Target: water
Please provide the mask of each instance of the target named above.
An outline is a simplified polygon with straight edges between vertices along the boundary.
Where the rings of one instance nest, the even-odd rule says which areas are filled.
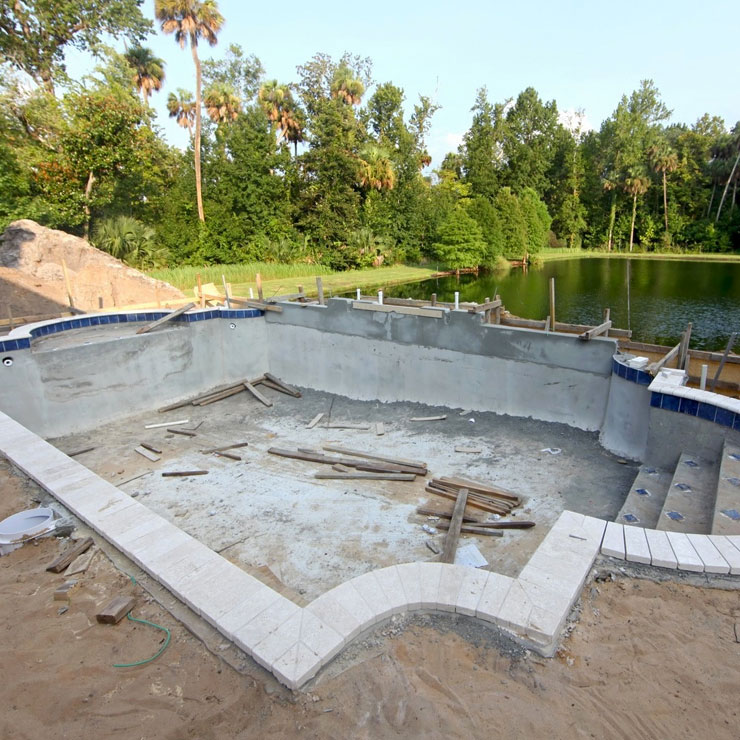
[[[733,263],[644,259],[575,258],[546,263],[541,269],[514,269],[507,275],[461,275],[459,280],[453,276],[389,287],[384,291],[387,296],[427,299],[435,292],[440,301],[454,301],[454,291],[460,291],[460,300],[482,302],[498,293],[509,311],[524,318],[543,319],[549,314],[549,279],[554,276],[556,283],[556,320],[562,322],[593,325],[601,324],[603,308],[609,307],[614,328],[632,328],[634,340],[671,346],[677,344],[688,322],[693,323],[691,348],[713,350],[724,349],[731,331],[740,332],[740,264]],[[628,317],[627,279],[629,274],[630,292]]]

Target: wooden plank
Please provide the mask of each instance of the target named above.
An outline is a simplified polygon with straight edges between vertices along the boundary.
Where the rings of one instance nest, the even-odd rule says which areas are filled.
[[[217,451],[212,453],[219,457],[222,457],[237,461],[241,461],[243,459],[239,456],[228,452],[222,451]]]
[[[171,421],[151,424],[145,425],[144,429],[152,429],[185,424],[189,423],[191,421],[188,419],[182,419],[184,420]]]
[[[312,429],[313,428],[320,422],[324,415],[323,411],[322,413],[317,414],[309,423],[306,428],[308,429]]]
[[[416,512],[421,515],[433,516],[446,519],[451,519],[454,506],[450,509],[444,510],[423,506],[417,507]],[[469,523],[482,524],[480,517],[468,511],[467,505],[463,517],[463,523]]]
[[[482,536],[487,536],[502,537],[504,533],[500,530],[462,524],[460,528],[460,533],[465,534],[470,534]],[[445,531],[450,530],[450,524],[443,521],[435,525],[438,530]]]
[[[485,501],[468,496],[468,506],[492,513],[503,515],[507,515],[511,512],[506,507],[498,505],[492,502]],[[448,491],[433,487],[427,484],[425,491],[446,499],[454,501],[457,499],[457,492]]]
[[[68,453],[67,454],[68,457],[75,457],[88,452],[92,451],[96,449],[95,447],[87,447],[89,448],[85,448]]]
[[[190,302],[184,306],[173,311],[161,318],[139,329],[136,333],[136,335],[146,333],[170,321],[178,316],[195,307],[194,303]]]
[[[317,293],[318,297],[318,301],[320,305],[325,305],[323,286],[322,279],[319,275],[316,278]]]
[[[97,549],[91,547],[87,552],[80,555],[69,565],[64,574],[67,577],[78,574],[84,573],[89,567],[93,559],[97,553]]]
[[[202,407],[220,401],[244,391],[245,390],[244,383],[239,386],[211,396],[204,400],[197,402],[197,405]]]
[[[536,523],[532,521],[527,521],[523,520],[519,521],[502,521],[489,522],[483,522],[475,526],[486,528],[501,529],[527,529],[535,527]]]
[[[481,483],[477,481],[469,480],[457,477],[439,477],[440,481],[456,487],[466,487],[469,491],[494,495],[516,502],[517,504],[521,502],[520,496],[508,490],[501,487],[488,485]]]
[[[502,303],[500,297],[495,300],[491,301],[487,301],[481,304],[476,305],[468,309],[468,313],[477,313],[494,309],[502,307]]]
[[[715,388],[725,364],[734,344],[737,335],[735,332],[731,333],[725,350],[723,354],[716,372],[710,387],[710,391],[714,391]]]
[[[292,450],[276,448],[269,448],[267,453],[292,459],[323,464],[341,464],[359,470],[377,473],[402,473],[425,476],[426,470],[410,466],[406,466],[389,463],[375,462],[344,457],[339,458],[325,455],[314,450],[304,449]]]
[[[556,325],[555,302],[555,279],[553,276],[549,281],[549,292],[550,316],[552,331],[557,331]]]
[[[195,433],[184,429],[167,428],[166,431],[172,433],[184,436],[193,437],[197,436]]]
[[[134,451],[140,455],[153,462],[157,462],[161,459],[159,455],[157,455],[146,449],[142,446],[134,447]]]
[[[650,373],[654,375],[657,374],[660,369],[674,358],[679,353],[681,346],[681,342],[671,349],[659,360],[648,365],[646,369]]]
[[[255,279],[257,290],[259,301],[263,301],[264,299],[261,274],[256,272]]]
[[[195,476],[208,474],[209,470],[194,470],[190,471],[170,471],[161,473],[162,477],[178,477]]]
[[[90,536],[79,540],[75,541],[72,546],[64,553],[58,557],[50,564],[46,567],[46,571],[55,573],[59,573],[68,567],[72,561],[88,550],[93,544],[93,540]]]
[[[592,338],[601,334],[606,334],[611,329],[612,323],[610,320],[604,322],[601,324],[580,334],[578,338],[584,341],[590,341]]]
[[[365,430],[369,430],[371,425],[367,424],[346,422],[338,422],[336,423],[330,423],[325,426],[330,429],[344,429]]]
[[[66,262],[63,258],[62,261],[62,265],[64,278],[68,301],[70,308],[75,309],[72,293],[71,285]]]
[[[245,381],[243,385],[256,399],[266,406],[269,407],[273,406],[273,402],[268,399],[249,382]]]
[[[332,452],[336,452],[347,455],[373,460],[377,460],[394,464],[411,466],[426,470],[427,466],[426,463],[399,458],[395,458],[342,447],[333,445],[324,445],[322,449]]]
[[[396,313],[441,319],[445,312],[444,309],[418,308],[407,306],[400,306],[353,301],[352,306],[353,309],[390,313]]]
[[[347,473],[343,472],[325,473],[318,472],[313,475],[318,479],[358,479],[377,480],[400,481],[413,481],[417,478],[414,474],[398,473],[383,473],[355,472]]]
[[[201,451],[205,454],[215,453],[238,448],[242,448],[248,446],[249,442],[241,442],[219,447]]]
[[[377,422],[375,431],[377,436],[383,436],[385,433],[384,423],[382,422]]]
[[[459,539],[463,516],[469,492],[464,488],[459,491],[449,526],[448,533],[445,539],[442,555],[440,557],[440,562],[450,564],[454,563],[455,555]]]
[[[634,341],[624,341],[619,343],[622,348],[638,352],[665,353],[669,348],[664,346]],[[720,362],[723,356],[723,352],[712,352],[696,349],[691,351],[692,359],[705,360],[712,362]],[[740,355],[736,354],[730,354],[727,358],[727,362],[733,364],[740,364]],[[614,334],[614,330],[610,333]]]
[[[222,273],[222,283],[224,291],[225,301],[227,309],[231,309],[231,303],[229,295],[228,287],[225,279],[225,275]]]
[[[692,323],[689,322],[685,331],[682,336],[681,348],[677,362],[677,368],[682,369],[688,369],[689,353],[689,349],[692,330]]]
[[[78,584],[78,580],[74,579],[66,582],[57,588],[54,592],[53,599],[56,601],[69,601],[70,594]]]
[[[421,417],[413,417],[408,420],[414,422],[429,422],[446,420],[448,416],[444,415],[439,416]]]
[[[479,454],[483,451],[481,448],[467,447],[457,446],[453,449],[458,453]]]
[[[158,454],[162,454],[162,450],[155,447],[147,443],[141,441],[140,446],[149,451]]]
[[[302,394],[297,389],[290,385],[268,372],[267,371],[264,375],[265,378],[270,381],[274,384],[285,393],[293,396],[297,398],[300,398]]]
[[[134,597],[120,595],[112,599],[101,611],[96,614],[96,619],[99,623],[106,624],[116,624],[134,609],[136,602]]]

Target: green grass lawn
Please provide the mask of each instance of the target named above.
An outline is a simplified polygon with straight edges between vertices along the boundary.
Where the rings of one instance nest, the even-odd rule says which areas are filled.
[[[561,248],[553,249],[547,248],[536,255],[536,259],[541,259],[545,262],[577,258],[595,258],[599,257],[606,258],[625,259],[623,258],[699,261],[740,262],[740,253],[715,253],[683,252],[663,252],[615,251],[609,252],[598,250],[590,250]]]
[[[310,295],[316,295],[316,277],[321,276],[326,297],[358,288],[369,290],[387,285],[418,281],[430,278],[436,274],[436,270],[401,265],[397,266],[335,272],[323,266],[302,264],[248,263],[231,265],[218,265],[207,267],[188,267],[166,268],[149,271],[150,276],[165,281],[190,294],[197,283],[197,275],[200,273],[202,284],[214,283],[219,294],[223,293],[222,274],[231,286],[231,293],[236,296],[249,297],[249,288],[257,298],[256,277],[258,272],[262,278],[263,293],[266,299],[273,296],[298,292],[298,286],[303,285],[305,292]]]

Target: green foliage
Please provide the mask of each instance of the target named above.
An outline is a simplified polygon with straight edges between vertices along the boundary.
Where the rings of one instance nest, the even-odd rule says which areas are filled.
[[[527,240],[527,251],[533,255],[541,251],[547,244],[552,220],[545,204],[532,188],[525,188],[518,199],[521,213],[526,228]]]
[[[169,256],[167,250],[157,244],[155,230],[132,218],[125,216],[119,216],[98,222],[95,229],[92,241],[93,245],[134,268],[144,270],[155,268],[166,264]]]
[[[440,225],[437,232],[437,240],[434,245],[434,254],[446,266],[453,269],[459,269],[475,267],[482,263],[486,255],[487,247],[481,229],[473,218],[461,207],[456,207]]]
[[[529,249],[527,224],[523,215],[519,200],[509,187],[504,187],[499,190],[494,201],[494,205],[497,212],[501,231],[503,248],[503,256],[509,259],[522,259]]]
[[[19,0],[13,3],[5,2],[0,5],[0,55],[14,67],[26,73],[49,92],[53,91],[54,81],[59,78],[66,79],[64,60],[65,51],[69,46],[84,51],[96,49],[105,33],[117,37],[124,36],[134,43],[143,39],[151,30],[151,22],[145,19],[140,10],[144,0]]]

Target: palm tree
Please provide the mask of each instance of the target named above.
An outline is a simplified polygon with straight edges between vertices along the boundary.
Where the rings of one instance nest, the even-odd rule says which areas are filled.
[[[393,189],[396,179],[395,171],[391,160],[386,150],[376,144],[368,144],[360,151],[358,183],[363,189],[375,189],[379,191]]]
[[[241,102],[232,85],[222,82],[215,82],[204,92],[204,103],[208,114],[213,122],[219,124],[229,121],[236,120],[241,110]]]
[[[155,57],[151,49],[137,45],[128,50],[125,54],[125,59],[133,70],[132,81],[147,105],[151,91],[159,91],[165,78],[164,69],[165,63],[161,58]]]
[[[344,102],[350,105],[358,105],[365,91],[363,83],[355,76],[347,65],[343,63],[336,68],[334,73],[330,88],[331,96]]]
[[[270,121],[273,131],[279,131],[276,141],[277,145],[284,138],[294,145],[296,157],[298,143],[303,141],[303,130],[305,126],[305,117],[300,109],[296,104],[289,85],[280,84],[277,80],[269,80],[261,85],[258,95],[259,103]]]
[[[170,93],[167,102],[167,107],[170,118],[175,118],[177,123],[183,128],[187,128],[192,139],[195,119],[195,103],[190,92],[178,88],[178,94]]]
[[[625,191],[633,197],[633,204],[629,248],[632,253],[634,240],[634,229],[636,217],[636,206],[638,196],[645,194],[649,188],[650,182],[649,178],[644,175],[644,173],[632,171],[629,176],[625,178],[623,186]]]
[[[217,43],[217,33],[225,21],[214,0],[155,0],[155,16],[161,23],[162,31],[167,34],[174,33],[176,41],[182,50],[189,42],[196,72],[195,131],[194,152],[198,214],[201,222],[205,221],[202,199],[201,162],[201,66],[197,51],[199,40],[203,39],[213,46]]]
[[[265,113],[272,124],[277,124],[284,101],[290,94],[288,86],[280,84],[276,79],[265,81],[261,86],[258,93],[258,100]]]
[[[294,105],[284,110],[281,120],[281,129],[287,141],[294,145],[294,154],[297,158],[297,151],[298,143],[304,140],[304,132],[306,121],[304,112],[298,106]]]
[[[718,208],[715,223],[719,222],[722,209],[726,198],[730,183],[734,181],[736,190],[737,184],[735,174],[740,163],[740,122],[738,122],[733,129],[732,134],[723,140],[719,150],[715,157],[719,156],[729,162],[734,156],[734,162],[729,175],[727,178],[721,199]],[[735,192],[734,190],[732,207],[734,208],[735,204]]]
[[[665,228],[666,236],[669,231],[667,201],[667,173],[675,171],[678,167],[678,157],[676,153],[667,142],[664,141],[654,145],[649,149],[648,153],[652,168],[656,172],[662,174],[664,208]]]

